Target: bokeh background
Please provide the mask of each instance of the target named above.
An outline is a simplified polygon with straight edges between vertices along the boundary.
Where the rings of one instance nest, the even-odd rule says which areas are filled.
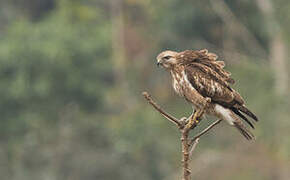
[[[254,132],[257,137],[256,142],[248,142],[234,129],[223,123],[201,139],[191,161],[192,172],[194,179],[239,180],[249,179],[262,180],[283,180],[290,179],[290,99],[289,94],[290,0],[205,0],[201,1],[187,0],[164,0],[160,1],[144,0],[0,0],[0,168],[1,180],[109,180],[113,179],[126,180],[136,179],[143,180],[179,179],[181,170],[181,152],[179,132],[175,127],[163,118],[143,99],[141,93],[145,90],[152,94],[159,104],[177,117],[189,116],[191,112],[191,106],[174,94],[168,72],[156,67],[155,57],[162,50],[169,49],[179,51],[187,49],[201,49],[206,48],[215,53],[227,63],[226,69],[230,71],[237,83],[233,87],[238,89],[246,101],[248,107],[258,115],[260,119]],[[206,118],[196,132],[215,120]]]

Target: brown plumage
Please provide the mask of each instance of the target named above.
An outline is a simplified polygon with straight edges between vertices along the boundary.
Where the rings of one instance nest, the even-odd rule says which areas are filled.
[[[234,126],[248,139],[254,139],[253,135],[242,122],[239,117],[246,121],[254,129],[253,121],[252,123],[245,115],[249,116],[256,121],[259,119],[246,107],[243,99],[239,93],[229,86],[236,82],[230,77],[231,73],[223,69],[226,64],[222,61],[218,61],[218,56],[213,53],[209,53],[207,49],[198,51],[188,50],[182,52],[164,51],[157,56],[157,61],[159,65],[161,65],[171,73],[174,90],[192,104],[194,108],[203,108],[207,102],[208,103],[206,99],[210,98],[211,102],[206,111],[207,114],[222,118]]]

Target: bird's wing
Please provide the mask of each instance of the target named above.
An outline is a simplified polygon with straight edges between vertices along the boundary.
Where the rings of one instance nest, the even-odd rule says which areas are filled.
[[[222,105],[226,105],[231,106],[231,103],[234,101],[235,97],[235,92],[229,85],[225,80],[224,82],[215,71],[208,67],[199,63],[192,63],[189,65],[185,66],[185,74],[187,78],[191,84],[202,96],[211,98],[213,101],[221,103]]]
[[[206,68],[202,68],[202,70],[205,69],[206,73],[207,73],[218,79],[218,80],[228,84],[228,83],[233,84],[236,82],[230,77],[231,73],[223,69],[225,65],[224,61],[219,61],[217,60],[218,56],[217,55],[213,53],[209,53],[207,49],[202,50],[195,51],[191,50],[187,50],[182,52],[176,57],[184,64],[191,64],[196,63],[200,65],[201,66],[202,65]],[[212,70],[210,71],[206,70],[208,69]]]
[[[212,101],[225,107],[231,110],[236,114],[246,121],[252,128],[254,128],[253,124],[240,112],[242,112],[253,118],[254,120],[258,120],[256,116],[248,109],[244,105],[244,101],[238,92],[237,92],[228,85],[228,83],[219,78],[217,74],[210,68],[201,64],[197,63],[192,63],[189,65],[185,66],[185,73],[186,77],[192,86],[204,97],[209,97]]]

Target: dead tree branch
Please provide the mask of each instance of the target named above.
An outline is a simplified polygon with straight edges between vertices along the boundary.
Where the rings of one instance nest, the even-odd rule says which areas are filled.
[[[194,152],[195,149],[199,141],[199,138],[196,138],[193,142],[191,148],[191,149],[189,153],[190,158],[191,157],[193,152]]]
[[[176,118],[169,114],[160,107],[152,98],[148,92],[143,92],[142,94],[149,103],[150,104],[163,116],[171,122],[175,124],[180,130],[181,134],[182,152],[182,159],[183,173],[182,180],[190,180],[191,170],[190,172],[189,162],[191,155],[195,149],[198,143],[201,136],[205,134],[215,126],[219,123],[222,121],[218,120],[196,135],[193,139],[189,139],[189,132],[195,128],[201,120],[202,114],[203,116],[204,111],[203,109],[199,110],[197,110],[188,118],[184,122],[183,118],[180,120]]]
[[[142,93],[143,95],[150,104],[161,114],[167,119],[171,122],[178,126],[180,128],[182,128],[183,125],[182,125],[181,121],[169,114],[162,109],[161,108],[151,97],[152,96],[147,93],[148,92],[144,92]]]
[[[191,145],[193,146],[193,144],[196,140],[197,139],[198,139],[203,135],[205,134],[215,126],[221,122],[223,120],[220,119],[218,120],[217,120],[210,125],[198,134],[193,138],[191,139],[190,144]]]

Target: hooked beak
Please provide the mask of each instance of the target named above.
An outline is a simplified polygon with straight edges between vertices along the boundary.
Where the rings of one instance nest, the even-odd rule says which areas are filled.
[[[161,64],[162,66],[162,61],[161,60],[157,60],[157,66],[158,68]]]

